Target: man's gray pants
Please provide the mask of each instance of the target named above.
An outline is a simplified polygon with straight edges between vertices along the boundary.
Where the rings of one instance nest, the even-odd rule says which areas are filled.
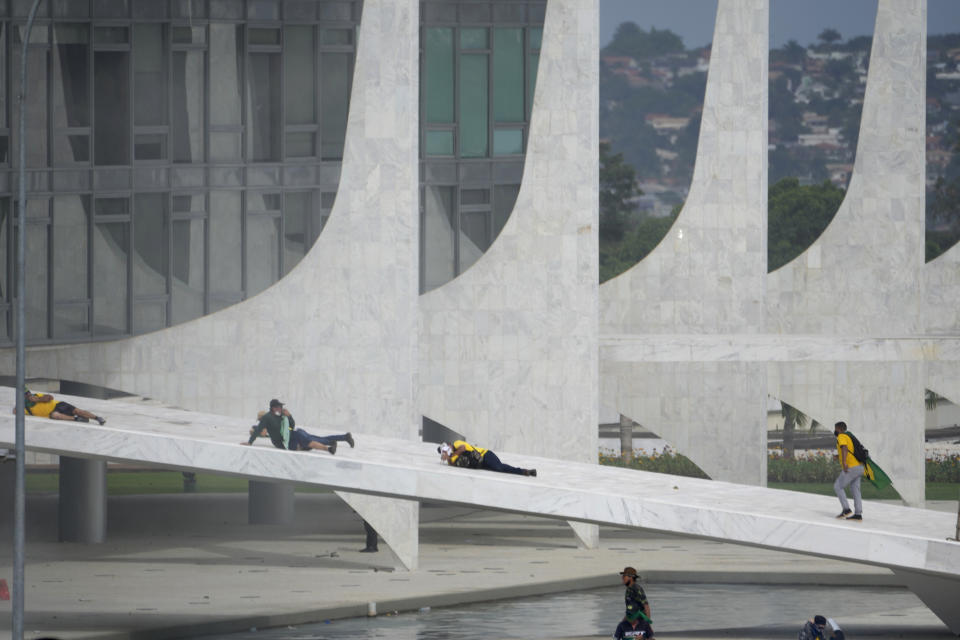
[[[847,469],[847,471],[842,471],[834,483],[834,490],[840,501],[843,510],[846,511],[850,509],[846,494],[846,488],[850,486],[852,495],[854,502],[854,514],[862,514],[861,478],[863,477],[865,470],[864,465],[861,464]]]

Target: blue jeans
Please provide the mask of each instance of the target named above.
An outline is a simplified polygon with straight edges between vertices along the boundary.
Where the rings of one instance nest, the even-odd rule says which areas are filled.
[[[317,436],[310,434],[301,428],[297,428],[290,433],[289,444],[289,450],[305,450],[309,449],[309,442],[316,442],[328,446],[337,441],[347,441],[346,434],[330,436]]]
[[[524,475],[524,469],[511,466],[501,462],[499,458],[492,451],[488,451],[484,454],[480,468],[498,472],[510,473],[520,475]]]

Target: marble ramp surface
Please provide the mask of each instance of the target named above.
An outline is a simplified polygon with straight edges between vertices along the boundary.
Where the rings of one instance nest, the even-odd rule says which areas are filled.
[[[253,447],[243,446],[251,421],[130,402],[56,396],[107,417],[106,426],[26,417],[26,447],[31,450],[81,457],[91,457],[232,475],[261,480],[291,481],[392,498],[427,500],[585,522],[653,530],[868,563],[879,566],[913,570],[960,579],[960,543],[946,540],[955,530],[955,514],[868,502],[863,523],[834,520],[838,506],[835,498],[728,483],[687,478],[523,455],[508,451],[497,451],[504,463],[538,469],[538,478],[452,468],[440,463],[433,444],[355,433],[357,448],[339,447],[337,454],[279,451],[262,438]],[[13,388],[0,387],[0,446],[12,446],[14,438]],[[308,431],[322,436],[330,432],[323,425],[303,424]]]

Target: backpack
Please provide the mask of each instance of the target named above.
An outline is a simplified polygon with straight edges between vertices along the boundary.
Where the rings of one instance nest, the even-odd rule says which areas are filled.
[[[859,463],[865,463],[869,457],[869,452],[851,432],[847,431],[846,435],[850,437],[853,445],[853,449],[852,453]]]
[[[454,466],[458,467],[476,469],[480,467],[483,457],[478,450],[472,450],[470,451],[465,451],[458,456],[454,462]]]

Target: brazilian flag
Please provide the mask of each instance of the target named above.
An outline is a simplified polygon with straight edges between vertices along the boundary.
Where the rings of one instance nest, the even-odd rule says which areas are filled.
[[[872,459],[868,458],[865,464],[865,471],[864,476],[877,488],[881,490],[892,485],[892,482],[887,474]]]

